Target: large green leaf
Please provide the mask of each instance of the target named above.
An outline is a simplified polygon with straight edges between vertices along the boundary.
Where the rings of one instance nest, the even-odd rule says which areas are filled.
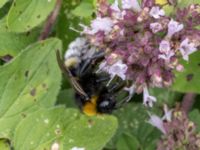
[[[5,139],[0,139],[0,150],[10,150],[10,147],[8,141]]]
[[[66,110],[62,107],[56,107],[58,108],[44,109],[40,110],[34,113],[21,122],[16,129],[14,137],[14,148],[17,150],[38,150],[49,149],[54,143],[58,143],[60,146],[60,150],[69,150],[75,147],[83,147],[87,150],[100,150],[112,136],[115,131],[117,127],[117,122],[115,117],[109,116],[104,116],[88,117],[84,115],[80,114],[80,112],[74,109],[66,109]]]
[[[33,111],[39,107],[47,107],[52,106],[55,102],[58,91],[60,86],[61,74],[56,62],[55,50],[61,49],[61,42],[57,39],[48,39],[50,40],[42,41],[30,46],[24,50],[14,59],[9,63],[1,67],[0,68],[0,137],[6,137],[10,135],[10,131],[21,119],[27,117],[28,113]]]
[[[25,33],[23,34],[19,34],[8,32],[0,32],[0,56],[8,55],[8,54],[12,56],[16,56],[20,51],[30,44],[36,41],[39,35],[39,30],[33,30],[35,31]]]
[[[153,150],[155,149],[156,141],[160,135],[160,132],[156,129],[154,128],[148,123],[147,122],[149,118],[149,116],[147,114],[147,108],[143,106],[141,105],[143,104],[131,103],[116,111],[115,114],[117,117],[119,121],[119,128],[117,131],[117,132],[112,140],[107,146],[110,149],[116,149],[116,145],[119,146],[126,143],[127,146],[132,146],[129,138],[133,138],[136,140],[133,140],[137,143],[135,146],[146,150]],[[125,134],[126,136],[127,134],[131,136],[131,137],[126,138],[128,137],[123,135]],[[123,140],[122,143],[119,143],[119,140]],[[149,149],[146,148],[148,147]],[[140,146],[139,144],[140,142]]]
[[[189,59],[189,62],[184,61],[180,62],[184,65],[184,71],[179,73],[176,73],[176,78],[172,88],[177,91],[184,92],[189,92],[200,93],[200,79],[199,81],[200,73],[200,53],[199,51],[192,54]]]
[[[8,0],[0,0],[0,8],[3,7],[6,2],[8,2]]]
[[[68,127],[65,132],[66,136],[64,140],[64,148],[69,150],[74,147],[82,147],[86,149],[84,150],[101,150],[105,145],[111,138],[114,134],[117,128],[117,121],[115,117],[107,115],[104,115],[95,117],[90,117],[80,116],[76,121],[71,123]]]
[[[8,26],[11,31],[18,32],[23,32],[28,31],[43,22],[54,8],[56,0],[14,0],[14,1],[8,15],[7,20]]]
[[[194,122],[197,128],[197,131],[200,132],[200,114],[199,110],[196,109],[194,110],[189,113],[189,118],[192,119],[190,120]]]
[[[91,17],[93,12],[94,12],[93,4],[91,2],[83,1],[84,2],[80,2],[82,3],[72,11],[73,14],[79,17],[83,17],[88,18],[86,17]]]
[[[142,150],[141,147],[140,143],[138,142],[137,138],[132,135],[128,134],[122,134],[118,140],[116,146],[117,146],[117,150],[123,150],[121,149],[126,150],[138,150],[138,149]]]

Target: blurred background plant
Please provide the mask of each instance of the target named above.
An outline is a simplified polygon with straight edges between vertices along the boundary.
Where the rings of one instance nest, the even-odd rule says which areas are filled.
[[[56,150],[98,150],[102,149],[107,150],[144,150],[167,149],[165,143],[170,143],[170,137],[177,133],[181,132],[180,136],[174,137],[175,139],[186,135],[198,146],[193,148],[189,147],[192,150],[199,150],[199,136],[196,132],[200,132],[200,105],[198,100],[200,91],[200,64],[199,60],[200,56],[200,51],[191,54],[188,63],[180,58],[180,63],[184,68],[184,72],[175,72],[175,81],[170,88],[152,88],[148,91],[158,100],[151,109],[142,105],[142,94],[135,94],[131,101],[121,109],[117,110],[111,115],[106,115],[90,117],[85,116],[79,111],[74,103],[73,91],[67,79],[62,76],[57,64],[55,56],[55,50],[59,50],[64,54],[70,42],[81,35],[71,29],[83,31],[79,24],[89,25],[91,20],[96,17],[97,0],[15,0],[0,0],[0,55],[1,59],[0,76],[0,150],[8,150],[12,149],[17,150],[39,150],[43,149]],[[192,4],[200,4],[200,0],[172,0],[168,1],[162,0],[155,1],[162,5],[167,15],[173,14],[175,8],[183,8]],[[180,103],[179,109],[174,111],[170,121],[159,117],[166,113],[163,109],[164,104],[170,108],[174,108]],[[188,149],[187,145],[186,147],[180,147],[188,144],[188,140],[183,139],[174,144],[183,144],[176,149]],[[158,122],[162,124],[167,123],[163,127],[166,131],[164,134],[152,125],[158,127]],[[176,128],[178,123],[185,123],[177,132]],[[151,2],[138,0],[139,4]],[[185,129],[188,128],[188,133],[181,133]],[[199,30],[200,25],[194,27]],[[107,1],[112,4],[114,0]],[[168,132],[168,127],[173,130]]]

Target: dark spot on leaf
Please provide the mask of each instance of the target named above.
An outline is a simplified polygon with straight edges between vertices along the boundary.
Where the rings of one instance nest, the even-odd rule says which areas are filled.
[[[41,16],[39,15],[37,16],[38,20]]]
[[[92,126],[93,124],[94,126],[94,121],[90,119],[88,120],[88,124]]]
[[[21,113],[21,115],[24,119],[26,116],[26,114],[25,113]]]
[[[44,84],[43,82],[42,86],[45,90],[47,86],[45,83]]]
[[[35,96],[36,94],[36,89],[34,87],[30,92],[31,97],[32,96]]]
[[[26,72],[25,70],[25,77],[28,77],[29,73],[28,69]]]
[[[14,2],[13,4],[14,8],[16,6],[16,2]]]
[[[34,99],[34,102],[37,102],[37,99]]]
[[[56,129],[55,132],[56,135],[60,135],[61,134],[61,130],[60,129]]]
[[[200,67],[200,63],[198,63],[199,68]]]
[[[30,28],[30,25],[27,25],[27,28]]]
[[[26,36],[29,36],[31,32],[29,30],[26,34]]]
[[[8,26],[6,24],[5,28],[8,30]]]
[[[22,14],[22,11],[19,11],[19,14]]]
[[[186,77],[187,81],[191,81],[193,79],[194,75],[195,74],[188,74]]]

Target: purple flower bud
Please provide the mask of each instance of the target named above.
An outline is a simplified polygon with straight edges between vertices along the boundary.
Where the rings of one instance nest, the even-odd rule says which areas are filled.
[[[172,37],[173,35],[174,34],[182,30],[184,26],[182,26],[184,25],[177,22],[172,19],[171,19],[169,23],[168,24],[168,31],[167,35],[168,37]]]
[[[143,88],[143,104],[146,106],[153,107],[153,103],[156,102],[156,98],[154,96],[150,96],[148,90],[146,86]]]
[[[133,9],[133,10],[138,12],[141,11],[141,8],[137,0],[122,0],[122,8],[125,9]]]
[[[150,28],[154,34],[155,33],[156,33],[162,30],[163,29],[161,24],[157,22],[153,23],[150,24]]]
[[[149,13],[150,15],[151,16],[155,18],[155,19],[159,19],[160,17],[165,15],[165,14],[164,10],[161,9],[157,6],[153,7],[152,7]]]
[[[159,46],[159,49],[161,53],[168,54],[171,49],[169,41],[164,40],[162,41],[161,42]]]
[[[184,60],[188,61],[189,57],[189,55],[198,50],[196,49],[198,48],[196,48],[194,43],[188,41],[190,40],[187,38],[181,42],[180,47],[181,48],[179,48]]]

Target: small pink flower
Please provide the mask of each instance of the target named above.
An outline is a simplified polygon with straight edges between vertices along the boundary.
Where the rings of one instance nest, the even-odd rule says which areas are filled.
[[[111,79],[111,80],[116,76],[120,77],[123,81],[124,79],[125,81],[126,77],[125,73],[127,72],[128,66],[121,61],[123,60],[118,60],[118,61],[111,65],[109,65],[106,61],[102,62],[99,66],[99,70],[98,68],[97,72],[103,71],[108,73],[109,75],[110,73]]]
[[[180,64],[176,66],[176,70],[180,72],[184,71],[184,66]]]
[[[152,7],[149,13],[150,15],[151,16],[155,18],[155,19],[159,19],[160,17],[165,15],[165,14],[164,10],[161,9],[157,6],[153,7]]]
[[[150,24],[150,28],[154,34],[155,33],[156,33],[162,30],[163,29],[161,24],[157,22],[153,23]]]
[[[168,24],[168,31],[167,35],[168,37],[172,37],[173,35],[174,34],[182,30],[184,26],[182,26],[184,25],[177,22],[172,19],[171,19],[169,23]]]
[[[154,96],[150,96],[148,90],[146,86],[143,88],[143,104],[146,106],[153,107],[153,103],[156,102],[156,98]]]
[[[171,49],[169,41],[164,40],[162,41],[161,42],[159,46],[159,50],[160,52],[165,54],[169,53],[170,49]]]
[[[134,84],[129,87],[126,87],[123,89],[129,93],[129,97],[127,101],[129,101],[133,96],[135,92],[135,85]]]
[[[179,48],[184,60],[188,61],[189,59],[189,55],[198,50],[196,49],[198,48],[196,48],[194,43],[188,41],[190,40],[187,38],[181,42],[180,47],[181,48]]]
[[[132,9],[138,12],[141,11],[141,8],[137,0],[122,0],[122,8],[125,9]]]
[[[108,34],[112,29],[112,28],[114,25],[113,21],[108,17],[100,18],[102,17],[97,17],[96,19],[91,22],[91,29],[86,26],[82,25],[81,25],[84,29],[83,33],[90,34],[92,35],[100,31],[104,31],[105,34]]]
[[[163,120],[159,117],[156,115],[150,115],[150,118],[148,122],[149,123],[153,126],[157,128],[164,134],[166,134],[166,131],[163,124]]]
[[[108,72],[111,76],[111,78],[112,78],[117,75],[118,76],[123,80],[127,79],[126,78],[125,72],[126,73],[128,68],[129,67],[120,60],[118,60],[118,61],[109,67]]]
[[[174,51],[169,51],[168,53],[164,54],[160,54],[159,53],[158,58],[163,59],[167,62],[169,63],[171,57],[175,55]]]
[[[167,106],[165,104],[164,111],[164,116],[162,118],[157,116],[158,115],[153,115],[149,114],[150,116],[150,118],[148,122],[149,123],[153,126],[159,129],[162,133],[166,134],[167,132],[164,126],[164,125],[163,121],[165,120],[169,122],[171,122],[172,118],[172,110],[168,110]]]

